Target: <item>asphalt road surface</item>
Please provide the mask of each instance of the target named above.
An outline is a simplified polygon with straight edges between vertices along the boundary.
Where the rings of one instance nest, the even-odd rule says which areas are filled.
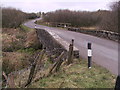
[[[78,48],[80,52],[80,56],[83,58],[87,59],[87,43],[90,42],[92,43],[92,61],[99,65],[104,67],[114,74],[118,75],[118,53],[120,50],[118,50],[118,47],[120,44],[119,44],[116,42],[109,40],[93,36],[80,33],[69,31],[65,30],[52,27],[45,26],[41,25],[38,25],[34,23],[35,21],[36,20],[33,20],[29,21],[23,24],[31,28],[35,28],[35,26],[35,24],[38,29],[39,28],[47,30],[51,30],[60,37],[64,40],[68,42],[69,43],[70,43],[72,38],[73,39],[75,40],[75,47],[77,47]]]

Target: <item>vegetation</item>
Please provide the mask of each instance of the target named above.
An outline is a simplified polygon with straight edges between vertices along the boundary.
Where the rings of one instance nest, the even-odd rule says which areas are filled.
[[[28,32],[32,30],[34,30],[30,28],[22,24],[21,23],[20,27],[23,31]]]
[[[32,19],[37,18],[37,15],[34,13],[27,13],[23,12],[20,10],[18,10],[14,8],[6,8],[2,7],[2,27],[5,28],[15,28],[19,27],[22,23],[28,19]]]
[[[111,7],[111,11],[108,12],[103,14],[102,16],[101,14],[101,18],[102,18],[100,23],[99,24],[100,29],[102,29],[110,31],[118,32],[118,22],[120,18],[119,14],[120,12],[120,2],[116,2],[112,3],[110,7]]]
[[[39,47],[39,44],[36,36],[36,32],[34,30],[23,25],[21,24],[24,22],[29,19],[33,19],[37,17],[38,16],[34,13],[26,13],[21,11],[14,8],[9,8],[2,7],[2,25],[3,29],[2,30],[2,45],[3,61],[2,68],[5,73],[8,74],[11,72],[22,69],[23,68],[28,67],[30,65],[31,61],[29,60],[33,54],[34,53],[42,47]],[[31,35],[32,33],[32,37]],[[38,43],[35,43],[36,42]]]
[[[0,62],[3,61],[2,64],[2,69],[7,75],[12,72],[15,71],[20,70],[29,66],[33,63],[33,57],[36,52],[40,51],[40,50],[42,46],[39,42],[37,37],[36,34],[35,30],[25,26],[22,24],[25,20],[30,19],[34,19],[36,17],[34,13],[30,14],[27,14],[19,10],[18,10],[11,8],[2,8],[3,10],[3,24],[2,35],[1,35],[3,39],[2,40],[2,52],[3,56],[1,61],[0,59]],[[20,27],[20,28],[17,27],[21,26]],[[13,29],[16,28],[18,29]]]
[[[25,21],[27,17],[27,14],[19,10],[17,10],[13,8],[2,8],[2,27],[4,28],[5,27],[14,28],[18,27],[21,23]]]
[[[2,49],[3,57],[2,70],[7,74],[9,74],[11,72],[22,69],[29,66],[32,62],[30,60],[32,59],[30,59],[34,53],[41,49],[39,42],[36,36],[35,30],[28,30],[28,28],[24,28],[24,30],[18,29],[9,28],[5,28],[3,29],[2,38],[3,38],[2,41]],[[26,27],[24,26],[23,26],[21,27]]]
[[[38,17],[37,14],[33,13],[29,13],[28,15],[28,19],[34,19]]]
[[[2,25],[4,29],[3,30],[2,36],[3,38],[2,43],[3,61],[2,68],[5,73],[8,74],[11,72],[22,69],[29,66],[32,63],[31,58],[42,46],[40,45],[35,33],[35,30],[29,28],[23,25],[21,25],[25,20],[29,19],[33,19],[37,17],[36,14],[32,13],[25,13],[19,10],[12,8],[2,8]],[[62,67],[59,72],[45,78],[43,78],[29,86],[31,88],[109,88],[114,88],[116,76],[111,74],[109,71],[101,67],[96,65],[93,62],[93,65],[91,69],[87,69],[87,63],[85,60],[81,60],[75,59],[73,63],[68,66],[64,65],[63,63]],[[118,25],[117,19],[119,11],[118,3],[114,3],[112,6],[112,11],[102,11],[100,10],[96,12],[77,11],[63,10],[58,10],[54,12],[49,12],[46,14],[44,14],[44,21],[49,22],[55,22],[70,23],[73,25],[71,26],[79,27],[83,27],[94,26],[98,25],[100,29],[112,30],[117,32],[117,26],[115,25]],[[46,63],[42,63],[45,68],[45,69],[49,69],[49,67],[53,64],[49,61],[51,60],[46,60]],[[19,25],[21,29],[12,29],[19,27]]]
[[[29,66],[30,62],[29,60],[30,56],[31,55],[27,53],[13,52],[3,52],[3,57],[2,70],[7,74],[8,74],[14,71],[20,70]]]
[[[97,24],[95,23],[99,21],[99,18],[98,17],[94,17],[93,14],[93,13],[85,11],[81,12],[82,11],[77,11],[63,10],[57,10],[54,12],[48,12],[46,16],[44,18],[45,21],[50,22],[54,22],[67,23],[71,23],[72,26],[77,26],[75,27],[82,26],[80,27],[87,26],[91,26]]]
[[[111,74],[109,71],[99,66],[94,63],[93,64],[92,68],[90,69],[87,68],[87,62],[84,60],[82,60],[74,59],[74,63],[69,65],[70,66],[62,65],[60,71],[56,73],[51,75],[51,76],[43,78],[36,82],[32,83],[29,87],[30,88],[108,88],[108,87],[110,88],[114,88],[116,76]],[[47,62],[47,66],[49,66],[48,64],[51,64],[51,62],[48,63],[48,60]]]
[[[96,26],[100,28],[98,29],[102,29],[110,31],[118,32],[118,18],[120,18],[119,16],[120,10],[120,6],[119,6],[120,4],[117,2],[113,3],[112,3],[111,7],[111,11],[101,10],[96,11],[92,12],[84,11],[72,11],[65,9],[67,10],[57,10],[53,12],[49,12],[44,15],[44,21],[46,22],[50,22],[54,23],[52,22],[57,23],[55,22],[62,23],[71,23],[72,26],[77,27],[85,27]]]
[[[12,52],[22,48],[24,48],[24,44],[26,36],[25,38],[25,35],[26,33],[22,31],[21,31],[18,29],[11,29],[6,28],[2,29],[2,51],[5,52]]]

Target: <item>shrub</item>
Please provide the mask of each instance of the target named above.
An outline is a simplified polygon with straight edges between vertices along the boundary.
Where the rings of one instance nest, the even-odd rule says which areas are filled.
[[[27,16],[26,17],[27,14],[19,10],[12,8],[2,8],[2,27],[5,28],[3,27],[15,28],[19,26],[20,24],[26,20]]]
[[[67,23],[71,23],[72,26],[77,26],[75,27],[82,26],[80,27],[85,26],[90,26],[95,25],[98,21],[98,17],[93,16],[94,13],[93,12],[81,11],[77,11],[63,10],[57,10],[53,12],[48,12],[44,17],[44,21],[51,22]]]
[[[14,8],[6,8],[2,7],[2,27],[5,28],[5,27],[8,28],[16,28],[20,26],[24,21],[28,19],[32,19],[37,18],[37,15],[34,13],[27,13],[23,12],[20,10],[18,10]]]
[[[119,14],[120,12],[120,2],[115,2],[113,3],[112,3],[111,7],[111,11],[106,13],[102,18],[102,19],[99,25],[100,29],[108,30],[109,31],[118,32],[118,22],[120,18]]]

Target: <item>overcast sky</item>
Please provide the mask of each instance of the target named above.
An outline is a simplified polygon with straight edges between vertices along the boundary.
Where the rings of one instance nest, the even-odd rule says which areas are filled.
[[[25,12],[37,12],[41,11],[44,12],[53,11],[59,9],[66,9],[75,10],[79,10],[84,11],[82,10],[91,11],[95,11],[99,9],[109,10],[109,8],[110,10],[109,5],[112,4],[110,3],[118,0],[1,0],[1,6],[6,7],[14,7],[21,10]]]

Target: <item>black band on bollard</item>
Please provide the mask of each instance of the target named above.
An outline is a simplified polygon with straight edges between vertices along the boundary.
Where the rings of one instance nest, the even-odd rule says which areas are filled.
[[[91,43],[88,43],[88,49],[91,49]]]
[[[88,56],[88,68],[91,68],[91,57]]]
[[[116,80],[115,89],[116,90],[120,90],[120,78],[119,74]]]

